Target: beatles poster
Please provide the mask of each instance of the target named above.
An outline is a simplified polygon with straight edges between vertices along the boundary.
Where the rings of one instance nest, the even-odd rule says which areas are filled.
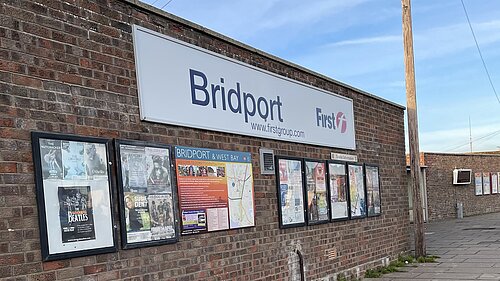
[[[144,244],[158,244],[175,242],[177,238],[175,222],[171,175],[170,147],[166,146],[130,141],[117,141],[118,158],[120,161],[118,166],[122,201],[122,240],[125,248],[138,247]]]
[[[368,216],[376,216],[381,214],[381,202],[380,191],[379,172],[378,167],[374,166],[365,165],[366,182],[367,196],[367,204]]]
[[[61,230],[63,243],[95,239],[95,229],[93,215],[91,194],[90,191],[90,186],[58,186],[58,195],[59,201]]]
[[[346,165],[339,163],[329,163],[329,172],[328,170],[329,178],[330,195],[331,211],[331,219],[334,220],[343,219],[347,219],[349,215],[347,191],[347,180]]]
[[[305,160],[305,170],[307,203],[308,223],[313,224],[329,221],[329,212],[328,197],[326,183],[326,171],[325,162],[311,161]]]
[[[277,157],[277,163],[278,171],[277,177],[278,186],[277,184],[278,192],[278,199],[280,211],[280,227],[288,227],[302,225],[306,222],[304,197],[304,193],[302,171],[302,161],[298,159],[284,158]]]
[[[350,201],[351,218],[361,218],[366,216],[366,206],[365,189],[363,173],[363,166],[356,164],[348,164],[349,189]]]
[[[250,153],[233,151],[175,146],[175,164],[177,171],[178,194],[181,223],[181,234],[184,235],[223,230],[255,226],[255,212],[252,163]]]
[[[473,175],[475,175],[475,195],[482,195],[483,193],[483,189],[482,174],[481,172],[477,172]]]
[[[33,155],[35,167],[38,206],[40,223],[42,260],[49,260],[80,256],[90,252],[94,253],[109,252],[116,250],[111,210],[111,201],[107,154],[107,140],[96,138],[84,138],[75,136],[41,133],[32,133],[33,149]]]

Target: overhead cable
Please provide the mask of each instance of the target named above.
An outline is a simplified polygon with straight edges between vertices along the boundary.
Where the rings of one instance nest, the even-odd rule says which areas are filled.
[[[489,72],[484,59],[477,40],[472,26],[463,0],[461,0],[462,6],[464,10],[467,20],[469,26],[473,37],[480,57],[484,68],[488,78],[490,84],[492,88],[498,102],[500,103],[500,99],[497,93],[493,83]]]

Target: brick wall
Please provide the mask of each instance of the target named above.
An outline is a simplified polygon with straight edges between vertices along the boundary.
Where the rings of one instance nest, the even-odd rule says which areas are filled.
[[[436,220],[449,218],[453,218],[457,217],[456,206],[457,201],[463,203],[464,216],[468,216],[500,211],[500,194],[495,194],[480,196],[475,196],[474,173],[472,176],[472,183],[468,185],[452,185],[453,178],[452,171],[456,168],[463,168],[472,169],[472,173],[479,172],[500,172],[500,155],[454,154],[424,153],[426,169],[426,183],[429,220]]]
[[[403,109],[387,102],[244,45],[146,5],[125,0],[3,0],[0,6],[0,280],[109,280],[288,280],[297,278],[296,247],[303,252],[307,280],[313,280],[333,276],[338,272],[359,268],[361,272],[386,257],[393,258],[408,248],[408,207],[405,174]],[[274,176],[261,176],[258,165],[258,150],[262,147],[273,148],[276,154],[311,158],[328,159],[331,152],[346,152],[341,150],[255,138],[145,122],[140,122],[131,31],[131,24],[137,24],[267,70],[353,99],[354,104],[357,145],[356,153],[360,161],[379,165],[382,185],[383,215],[379,217],[282,230],[278,228],[277,202]],[[31,131],[58,132],[88,136],[142,140],[170,144],[251,152],[254,161],[256,226],[252,228],[181,237],[179,243],[163,246],[119,251],[114,253],[41,263],[38,223],[30,135]],[[118,204],[115,190],[115,212]]]

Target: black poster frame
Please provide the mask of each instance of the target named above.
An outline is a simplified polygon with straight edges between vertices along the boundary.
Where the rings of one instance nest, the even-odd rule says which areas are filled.
[[[322,160],[305,158],[303,159],[302,170],[304,171],[303,178],[304,186],[305,192],[304,190],[305,199],[304,203],[306,210],[307,217],[306,220],[308,225],[313,225],[322,224],[330,222],[330,196],[328,182],[327,184],[328,179],[328,175],[327,171],[328,169],[326,160]],[[313,163],[324,164],[325,187],[326,197],[327,218],[323,220],[311,220],[311,215],[312,213],[309,206],[309,196],[307,178],[307,163]]]
[[[349,202],[350,215],[350,219],[360,219],[365,218],[367,217],[366,190],[364,171],[364,165],[363,163],[355,162],[349,162],[351,163],[347,163],[348,184]],[[361,179],[360,183],[363,184],[363,191],[362,193],[364,197],[364,204],[363,213],[360,215],[353,215],[352,211],[352,205],[353,199],[351,196],[351,178],[349,168],[352,166],[360,167],[362,175],[361,174]]]
[[[380,169],[378,165],[370,164],[365,164],[364,167],[365,182],[366,198],[366,202],[367,216],[370,217],[374,217],[381,216],[382,212],[382,205],[381,186]],[[378,213],[376,213],[370,214],[369,209],[370,211],[370,207],[368,203],[368,177],[367,168],[375,168],[376,170],[376,174],[378,182],[378,184],[375,188],[377,189],[380,203],[380,209]]]
[[[117,165],[117,182],[119,197],[120,231],[121,241],[123,249],[130,249],[144,247],[157,246],[166,244],[170,244],[178,242],[179,238],[178,211],[177,192],[175,177],[173,169],[173,159],[172,146],[164,144],[154,143],[142,141],[131,140],[115,139],[114,143],[115,149],[115,156]],[[168,166],[169,178],[171,189],[171,198],[170,203],[172,214],[172,224],[174,232],[174,236],[170,238],[135,242],[129,242],[126,221],[126,207],[125,184],[123,180],[122,146],[134,146],[140,148],[155,148],[168,150]],[[164,210],[165,217],[167,216],[166,211],[168,210]]]
[[[48,261],[93,255],[116,252],[117,250],[116,235],[113,208],[113,190],[112,172],[110,159],[110,140],[108,139],[93,137],[86,137],[74,135],[42,132],[31,132],[32,146],[32,154],[34,166],[36,194],[37,201],[41,250],[41,257],[43,261]],[[106,159],[100,159],[101,163],[100,172],[107,171],[107,186],[104,190],[109,198],[109,202],[103,202],[109,204],[109,208],[100,208],[101,211],[105,211],[110,220],[107,228],[103,228],[107,233],[111,233],[111,241],[109,245],[92,247],[88,246],[78,250],[78,245],[73,243],[84,243],[89,240],[79,241],[61,242],[63,249],[66,245],[69,251],[50,251],[51,245],[56,248],[54,237],[49,242],[49,223],[53,227],[55,223],[53,218],[47,218],[48,206],[54,207],[54,202],[50,204],[46,202],[45,197],[49,198],[50,194],[46,188],[44,181],[47,171],[42,163],[41,151],[42,152],[40,140],[46,142],[61,143],[61,154],[62,152],[62,142],[67,141],[69,146],[71,142],[75,142],[84,143],[80,146],[84,147],[87,144],[93,144],[104,145]],[[53,162],[61,164],[56,164],[59,175],[54,176],[54,179],[59,180],[58,187],[57,209],[59,210],[59,215],[58,219],[60,225],[62,211],[60,190],[67,192],[65,189],[78,188],[82,187],[75,185],[79,180],[85,183],[90,192],[91,188],[88,182],[94,180],[88,178],[86,171],[85,174],[86,179],[64,179],[65,175],[62,168],[63,164],[62,155],[58,161],[54,158]],[[94,217],[97,217],[98,212],[93,212],[94,208],[91,194],[87,196],[83,213],[88,213],[88,208],[92,208],[92,212],[87,214],[87,217],[92,217],[92,230],[94,237],[90,240],[97,240]],[[89,169],[84,159],[83,150],[80,159],[74,160],[81,160],[85,170]],[[53,151],[46,153],[43,158],[46,163],[46,157],[49,153],[53,154],[54,149],[50,149]],[[51,230],[52,236],[58,231]],[[64,231],[61,224],[61,235]],[[82,203],[76,203],[82,208]],[[88,202],[92,202],[89,207]],[[68,221],[70,216],[68,211]],[[66,183],[70,180],[71,184]]]
[[[304,226],[307,224],[307,217],[308,217],[306,205],[305,190],[305,186],[304,164],[302,158],[283,156],[279,156],[275,156],[276,178],[277,204],[278,202],[279,224],[280,228],[290,228]],[[280,160],[291,161],[296,161],[300,163],[301,167],[301,181],[302,203],[303,201],[302,207],[302,211],[304,215],[304,221],[302,222],[286,224],[283,223],[282,196],[281,192],[280,171],[280,165],[279,167]]]
[[[329,160],[331,161],[327,161],[327,167],[328,187],[329,193],[330,215],[330,219],[332,222],[349,220],[351,215],[350,204],[349,185],[348,170],[347,163],[342,161],[341,161]],[[330,168],[330,164],[341,165],[344,167],[344,174],[345,178],[344,187],[344,191],[347,205],[346,208],[347,215],[344,217],[335,217],[334,219],[332,212],[333,208],[331,200],[332,192],[332,187],[330,181],[331,173]]]

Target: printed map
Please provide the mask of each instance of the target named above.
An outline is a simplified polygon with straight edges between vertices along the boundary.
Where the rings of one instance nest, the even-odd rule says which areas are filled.
[[[255,226],[254,215],[253,181],[252,172],[252,168],[251,164],[241,163],[227,163],[226,168],[226,172],[228,189],[230,222],[230,229],[252,226]]]

